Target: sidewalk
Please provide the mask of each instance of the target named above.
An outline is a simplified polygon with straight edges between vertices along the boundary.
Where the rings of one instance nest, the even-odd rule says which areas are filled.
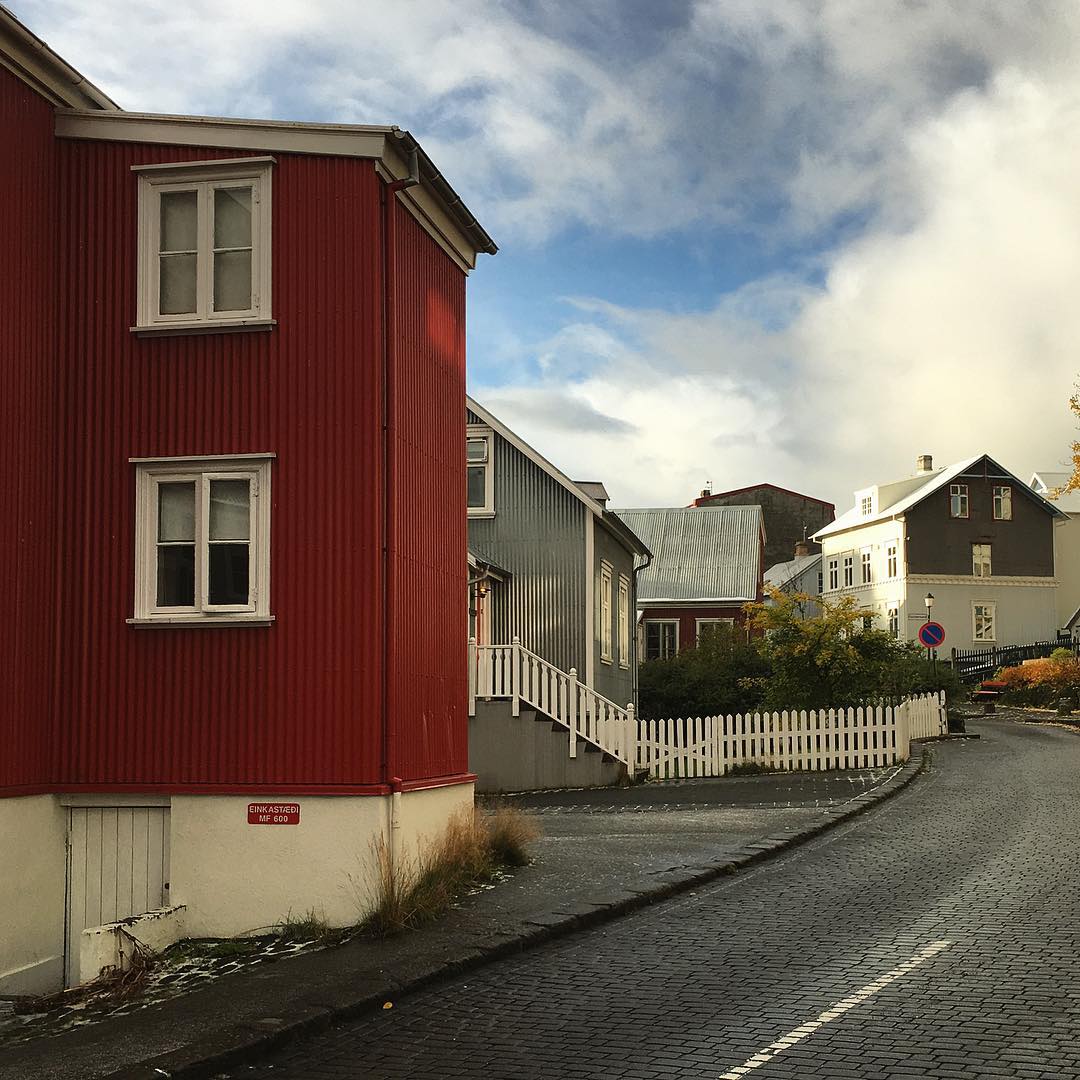
[[[911,760],[903,767],[846,774],[777,775],[648,785],[625,789],[531,794],[505,800],[537,813],[544,834],[535,846],[536,861],[493,888],[479,891],[431,926],[380,941],[358,938],[338,947],[314,951],[224,976],[178,997],[94,1023],[0,1048],[1,1080],[92,1080],[109,1076],[130,1080],[207,1077],[264,1050],[383,1005],[412,988],[587,925],[595,924],[745,867],[805,841],[897,792],[921,770],[925,751],[915,743]]]

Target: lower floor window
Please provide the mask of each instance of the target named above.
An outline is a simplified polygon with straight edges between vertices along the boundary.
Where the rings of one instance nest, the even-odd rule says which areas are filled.
[[[675,655],[678,650],[678,622],[674,620],[646,620],[644,625],[645,633],[645,660],[665,659]]]
[[[721,633],[732,630],[735,625],[735,618],[702,618],[696,620],[696,630],[697,640],[699,644],[712,634]]]
[[[137,460],[135,621],[196,621],[208,619],[269,618],[269,457],[262,457]]]
[[[973,618],[973,641],[992,642],[996,641],[996,603],[977,602],[972,604]]]
[[[888,632],[891,637],[896,638],[900,638],[900,631],[899,610],[896,606],[888,608]]]

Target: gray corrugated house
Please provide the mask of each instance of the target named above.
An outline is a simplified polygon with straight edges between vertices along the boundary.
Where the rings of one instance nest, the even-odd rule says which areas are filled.
[[[648,549],[629,527],[605,507],[607,492],[599,482],[574,482],[470,397],[467,401],[468,530],[470,561],[470,633],[480,648],[481,676],[491,674],[483,664],[505,661],[499,647],[509,647],[518,637],[523,655],[558,690],[560,701],[544,698],[542,715],[570,710],[567,681],[573,670],[580,693],[591,692],[584,724],[599,709],[603,722],[595,732],[574,733],[587,743],[602,742],[608,702],[623,710],[635,699],[637,658],[635,635],[636,573],[649,561]],[[561,780],[543,768],[525,776],[537,754],[517,754],[522,773],[511,778],[482,745],[481,729],[490,726],[496,734],[507,729],[480,723],[485,709],[475,711],[470,750],[482,789],[548,786]],[[496,688],[489,682],[477,689],[477,698],[490,697]],[[575,768],[564,782],[583,782],[580,768]],[[565,715],[550,717],[562,723]],[[495,783],[495,771],[504,778]]]

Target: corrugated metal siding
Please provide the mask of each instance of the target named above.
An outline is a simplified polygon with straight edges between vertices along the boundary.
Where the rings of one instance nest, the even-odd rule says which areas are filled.
[[[72,141],[61,146],[63,258],[72,268],[59,357],[69,376],[63,397],[64,520],[60,617],[62,640],[54,781],[61,786],[215,786],[353,785],[377,781],[381,747],[379,687],[381,510],[374,492],[380,469],[381,330],[379,181],[368,161],[277,155],[273,191],[274,313],[280,324],[271,332],[138,339],[128,331],[135,316],[136,186],[131,164],[237,156],[235,151]],[[133,605],[133,456],[225,454],[274,451],[271,608],[277,620],[272,628],[142,629],[124,625]]]
[[[5,612],[0,624],[0,664],[4,673],[0,700],[0,792],[40,783],[46,772],[47,722],[54,641],[56,422],[54,408],[56,373],[54,332],[56,317],[55,209],[56,205],[56,155],[52,108],[6,69],[0,66],[0,259],[3,265],[0,288],[0,591]]]
[[[394,429],[397,476],[394,593],[394,623],[389,709],[398,734],[394,766],[400,778],[410,780],[465,773],[468,759],[467,675],[465,640],[467,612],[467,567],[464,433],[460,422],[465,393],[465,276],[411,217],[399,208],[397,216],[396,298],[398,332]]]
[[[586,672],[585,577],[584,527],[587,507],[496,433],[493,450],[495,517],[469,520],[469,544],[476,552],[509,571],[513,577],[493,589],[492,641],[509,643],[516,633],[524,645],[565,671],[575,666],[583,680]]]
[[[653,553],[652,563],[639,576],[639,602],[655,599],[755,599],[759,597],[762,572],[762,510],[755,506],[725,507],[631,509],[614,511],[642,540]]]

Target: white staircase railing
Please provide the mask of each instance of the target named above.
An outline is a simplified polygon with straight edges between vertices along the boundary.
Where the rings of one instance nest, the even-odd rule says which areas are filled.
[[[588,743],[633,769],[637,759],[637,724],[633,703],[623,708],[598,693],[578,679],[576,669],[564,672],[529,650],[515,637],[511,645],[478,645],[473,638],[469,640],[469,714],[474,716],[476,698],[510,699],[512,716],[518,716],[522,701],[546,715],[569,730],[569,756],[575,759],[579,740]]]

